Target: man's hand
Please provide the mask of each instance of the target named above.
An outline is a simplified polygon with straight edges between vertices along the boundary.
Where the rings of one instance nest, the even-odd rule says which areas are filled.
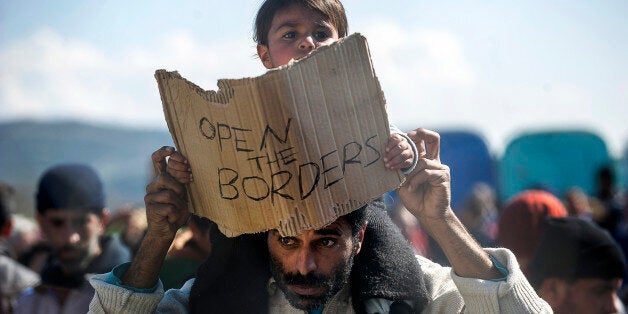
[[[386,152],[384,158],[385,165],[387,169],[394,170],[404,169],[412,166],[414,159],[414,154],[413,150],[411,146],[406,139],[406,138],[396,133],[390,135],[386,148]]]
[[[450,209],[451,188],[450,181],[450,171],[448,166],[441,164],[440,159],[440,137],[438,133],[420,128],[408,133],[408,135],[416,144],[419,154],[417,165],[411,173],[406,176],[406,179],[398,192],[400,197],[406,208],[420,220],[427,218],[437,219],[442,218]]]
[[[173,239],[178,229],[186,223],[190,214],[188,210],[187,201],[187,195],[185,187],[168,173],[166,161],[166,157],[175,155],[175,151],[173,147],[164,146],[152,154],[152,161],[156,172],[156,176],[146,189],[147,194],[145,196],[146,212],[148,224],[147,234]]]
[[[449,167],[440,163],[440,136],[435,132],[419,128],[407,134],[416,144],[419,154],[418,164],[412,172],[406,176],[406,180],[399,189],[398,193],[405,207],[415,215],[428,234],[433,237],[443,250],[454,270],[461,277],[485,279],[495,279],[504,276],[493,264],[488,255],[476,241],[470,235],[451,209],[450,202],[451,188]]]

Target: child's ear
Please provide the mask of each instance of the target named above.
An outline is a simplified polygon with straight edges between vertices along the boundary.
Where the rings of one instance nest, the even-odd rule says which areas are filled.
[[[264,66],[268,69],[274,68],[271,61],[268,46],[259,44],[257,46],[257,51],[258,55]]]

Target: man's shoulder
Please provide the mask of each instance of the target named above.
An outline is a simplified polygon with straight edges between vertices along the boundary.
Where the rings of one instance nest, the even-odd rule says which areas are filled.
[[[35,285],[39,282],[39,275],[30,269],[11,258],[7,256],[0,255],[0,290],[9,289],[13,290],[17,289],[22,290],[25,288]]]
[[[117,235],[108,235],[100,237],[100,240],[102,251],[101,255],[96,258],[85,272],[92,273],[104,273],[108,272],[116,266],[125,262],[131,261],[132,257],[130,249],[126,245],[125,246]]]
[[[415,255],[416,258],[418,262],[421,267],[421,271],[423,272],[430,271],[440,271],[444,270],[449,271],[450,268],[442,265],[433,261],[426,257],[421,255]]]

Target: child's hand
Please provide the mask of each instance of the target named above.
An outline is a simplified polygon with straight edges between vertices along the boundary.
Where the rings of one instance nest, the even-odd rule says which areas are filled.
[[[414,159],[414,153],[412,147],[404,137],[396,133],[390,135],[384,159],[384,162],[387,169],[394,170],[404,169],[412,166]]]
[[[192,174],[191,169],[186,158],[177,151],[170,155],[167,164],[167,172],[180,183],[185,184],[193,182],[193,178]]]

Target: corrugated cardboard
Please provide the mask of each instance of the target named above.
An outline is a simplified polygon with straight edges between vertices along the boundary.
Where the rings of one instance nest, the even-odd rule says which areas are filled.
[[[277,229],[284,235],[296,235],[307,229],[321,228],[382,194],[399,186],[403,176],[398,172],[385,170],[383,159],[389,131],[384,97],[372,66],[366,39],[357,33],[332,45],[319,49],[310,56],[254,78],[218,80],[219,91],[206,91],[183,78],[176,72],[158,70],[156,74],[166,119],[177,149],[188,158],[195,179],[188,189],[192,211],[215,222],[226,236]]]

